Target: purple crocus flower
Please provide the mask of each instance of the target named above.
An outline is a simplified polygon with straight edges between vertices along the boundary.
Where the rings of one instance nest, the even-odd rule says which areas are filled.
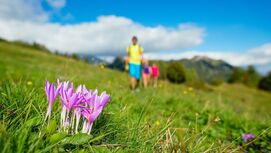
[[[87,122],[87,123],[84,124],[83,131],[85,133],[89,133],[91,132],[91,128],[93,123],[100,114],[105,106],[109,100],[109,95],[106,94],[106,92],[104,92],[99,96],[96,95],[97,91],[96,93],[95,91],[93,95],[94,99],[91,99],[90,104],[90,108],[87,108],[87,107],[82,110],[82,115],[86,118]]]
[[[252,133],[246,133],[248,134],[244,134],[243,137],[244,142],[247,142],[256,138],[255,137]]]
[[[45,86],[46,94],[49,102],[46,116],[46,120],[48,116],[50,121],[50,117],[53,104],[59,93],[62,104],[61,116],[60,120],[61,120],[60,130],[63,130],[67,132],[72,132],[78,133],[79,124],[83,122],[82,131],[84,133],[90,133],[92,128],[93,123],[97,118],[100,114],[107,103],[108,103],[110,96],[104,92],[99,96],[97,90],[92,91],[87,89],[85,85],[80,85],[75,89],[72,83],[68,81],[61,82],[57,80],[58,85],[56,90],[54,84],[50,84],[47,80]],[[80,121],[82,118],[82,122]],[[80,117],[83,116],[84,118]]]
[[[69,120],[69,114],[71,110],[76,108],[79,104],[82,98],[80,98],[78,94],[73,92],[73,89],[71,88],[66,91],[63,91],[61,95],[62,106],[61,119],[62,124],[64,128],[66,128],[66,124]],[[74,116],[75,115],[74,113],[72,120],[72,122],[69,122],[73,124]]]
[[[64,93],[64,97],[66,98],[62,99],[63,106],[64,105],[67,109],[69,111],[78,104],[79,100],[80,102],[79,95],[77,93],[73,93],[69,95],[69,93],[65,92]]]
[[[46,80],[45,89],[46,94],[48,101],[48,107],[46,115],[46,120],[48,116],[49,120],[50,120],[52,107],[54,102],[56,99],[62,87],[62,83],[58,84],[57,88],[55,89],[54,85],[52,82],[51,84],[47,81]]]

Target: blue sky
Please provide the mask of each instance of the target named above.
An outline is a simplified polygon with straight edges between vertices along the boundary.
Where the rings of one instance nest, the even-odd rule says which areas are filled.
[[[145,48],[145,57],[151,59],[161,59],[168,60],[172,59],[189,58],[197,55],[206,56],[217,59],[221,59],[233,65],[240,66],[254,65],[264,74],[271,68],[271,0],[265,0],[173,0],[169,1],[155,0],[140,0],[136,1],[120,0],[11,0],[0,0],[0,37],[10,40],[21,40],[29,42],[37,42],[45,45],[52,51],[56,50],[65,53],[86,53],[98,56],[106,56],[111,57],[117,55],[124,55],[126,47],[130,44],[130,38],[134,35],[138,35],[140,44]]]
[[[241,52],[271,41],[271,0],[226,0],[222,1],[218,0],[210,0],[206,1],[200,0],[173,0],[169,1],[163,0],[139,0],[135,1],[121,0],[92,0],[86,1],[68,0],[65,7],[61,10],[61,14],[71,14],[73,17],[67,20],[57,15],[52,18],[51,21],[65,24],[70,23],[76,23],[92,21],[96,20],[97,16],[104,15],[109,15],[124,16],[147,26],[151,26],[162,25],[171,27],[175,27],[180,23],[188,23],[190,22],[203,27],[207,29],[204,43],[192,49],[212,50],[239,51]],[[46,4],[48,3],[43,3],[46,9],[50,10],[52,8]]]

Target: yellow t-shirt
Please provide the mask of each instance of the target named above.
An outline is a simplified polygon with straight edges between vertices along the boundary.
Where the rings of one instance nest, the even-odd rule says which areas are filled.
[[[140,65],[141,63],[141,54],[143,53],[143,49],[140,45],[136,44],[138,45],[130,45],[127,49],[127,51],[130,57],[129,62],[129,63],[136,64]]]

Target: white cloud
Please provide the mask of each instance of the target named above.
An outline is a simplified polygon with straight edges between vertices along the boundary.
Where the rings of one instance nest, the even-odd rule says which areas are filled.
[[[60,9],[64,7],[66,4],[66,0],[46,0],[48,4],[52,7],[56,9]]]
[[[125,48],[130,42],[131,37],[134,35],[138,36],[140,42],[147,52],[153,51],[170,50],[177,50],[192,47],[202,43],[204,34],[204,29],[190,24],[181,24],[176,28],[170,28],[162,26],[150,27],[137,23],[128,18],[115,16],[99,16],[97,21],[75,24],[64,25],[53,23],[24,22],[16,20],[9,21],[0,19],[0,36],[11,40],[15,40],[17,39],[31,42],[35,41],[44,44],[52,50],[56,50],[72,52],[108,53],[113,54],[124,52]]]
[[[62,51],[63,52],[89,52],[94,54],[101,53],[114,54],[123,53],[125,49],[128,45],[132,36],[136,34],[139,38],[141,45],[144,46],[146,52],[151,52],[165,50],[177,50],[192,47],[202,43],[204,34],[204,29],[191,24],[181,24],[176,27],[165,27],[160,25],[152,27],[142,25],[128,18],[115,16],[99,16],[96,21],[74,24],[68,24],[64,25],[56,23],[50,23],[49,18],[52,14],[43,10],[41,3],[44,0],[0,0],[0,36],[9,40],[21,40],[31,42],[37,42],[46,45],[49,49]],[[45,0],[49,5],[56,9],[59,9],[65,6],[67,0]]]
[[[48,20],[49,19],[49,15],[42,9],[41,2],[40,0],[0,0],[0,19],[7,20],[27,21],[38,22],[44,22]]]
[[[176,59],[187,58],[191,58],[195,56],[206,56],[215,59],[221,59],[233,65],[241,66],[250,65],[266,65],[271,64],[271,43],[269,43],[258,47],[254,48],[242,53],[230,51],[224,52],[226,51],[188,51],[176,53],[177,52],[165,53],[149,53],[145,54],[146,57],[152,59],[160,59],[165,60]]]
[[[41,2],[44,0],[0,0],[0,36],[9,40],[22,40],[30,42],[37,42],[45,45],[52,50],[58,50],[64,52],[86,52],[94,54],[106,53],[102,55],[115,55],[120,53],[124,53],[126,46],[130,43],[130,39],[133,35],[137,35],[142,46],[145,48],[146,56],[152,59],[162,59],[166,60],[171,59],[190,58],[197,55],[206,56],[217,59],[222,59],[234,65],[247,65],[251,64],[258,65],[266,65],[271,64],[271,43],[254,48],[242,53],[235,52],[215,51],[188,51],[176,53],[177,52],[168,52],[171,50],[182,50],[202,44],[205,32],[204,28],[196,26],[192,24],[181,24],[176,27],[167,27],[160,25],[151,27],[149,26],[145,26],[128,18],[116,16],[99,16],[96,21],[74,24],[67,24],[65,25],[49,22],[50,13],[45,11],[42,7]],[[58,10],[62,8],[66,5],[66,0],[46,0],[47,3],[55,9]]]

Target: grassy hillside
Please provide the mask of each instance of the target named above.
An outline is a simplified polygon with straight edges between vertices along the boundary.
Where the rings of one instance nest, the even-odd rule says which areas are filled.
[[[4,152],[63,152],[68,151],[85,152],[170,152],[177,150],[184,152],[243,152],[252,148],[265,152],[270,151],[271,135],[270,129],[271,121],[271,94],[254,89],[250,89],[241,85],[230,85],[224,84],[218,87],[211,87],[209,91],[204,91],[182,85],[174,85],[167,82],[160,82],[157,89],[150,88],[144,89],[137,93],[132,93],[129,89],[129,79],[128,74],[92,66],[83,62],[54,55],[27,47],[5,42],[0,42],[0,136],[0,146]],[[63,80],[71,80],[77,85],[81,83],[92,89],[97,88],[100,92],[104,90],[111,94],[111,99],[100,117],[95,121],[91,138],[76,137],[72,140],[70,135],[58,135],[54,125],[43,124],[47,106],[47,102],[44,90],[45,80],[56,81],[57,77]],[[52,118],[58,123],[61,104],[58,99],[54,106]],[[242,135],[249,132],[257,136],[253,142],[245,143],[242,139]]]

